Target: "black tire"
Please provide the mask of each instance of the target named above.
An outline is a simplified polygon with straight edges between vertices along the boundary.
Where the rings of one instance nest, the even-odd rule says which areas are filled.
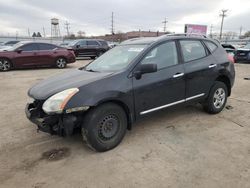
[[[67,60],[63,57],[60,57],[56,59],[56,67],[60,69],[66,68],[67,64]]]
[[[102,152],[110,150],[117,146],[122,140],[125,135],[127,127],[127,117],[124,111],[120,106],[113,103],[105,103],[90,110],[85,116],[83,121],[82,130],[82,136],[84,141],[91,149],[95,151]]]
[[[7,59],[3,58],[0,58],[0,71],[7,71],[11,70],[12,66],[11,62]]]
[[[97,57],[99,57],[105,53],[103,51],[99,51],[97,54]]]
[[[91,56],[91,58],[92,60],[96,58],[95,56]]]
[[[217,81],[216,81],[212,87],[210,91],[209,95],[206,101],[203,106],[205,111],[211,114],[216,114],[222,111],[226,104],[228,95],[228,91],[227,87],[223,82]]]

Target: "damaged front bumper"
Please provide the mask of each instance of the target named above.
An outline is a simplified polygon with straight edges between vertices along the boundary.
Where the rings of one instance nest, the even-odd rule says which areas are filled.
[[[80,125],[81,119],[80,117],[74,114],[68,114],[52,115],[48,115],[43,112],[42,107],[42,102],[38,101],[34,101],[33,103],[29,103],[26,105],[25,112],[28,119],[33,123],[37,125],[37,130],[40,131],[52,134],[52,135],[67,136],[71,135],[76,127]]]

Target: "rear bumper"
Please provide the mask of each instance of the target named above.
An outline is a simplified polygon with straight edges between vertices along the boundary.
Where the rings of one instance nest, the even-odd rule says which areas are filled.
[[[77,117],[73,115],[41,115],[43,114],[42,110],[33,103],[28,103],[26,106],[25,111],[26,117],[33,123],[37,126],[37,130],[40,131],[52,134],[52,135],[67,136],[72,134],[75,127],[76,127],[77,123]]]

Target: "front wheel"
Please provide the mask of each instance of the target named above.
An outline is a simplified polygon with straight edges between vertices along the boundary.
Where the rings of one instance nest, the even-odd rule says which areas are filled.
[[[9,71],[11,68],[11,62],[9,60],[5,59],[0,59],[0,71]]]
[[[56,60],[56,64],[57,68],[58,68],[62,69],[66,67],[67,63],[66,59],[61,57]]]
[[[86,115],[83,122],[82,129],[82,133],[83,139],[91,149],[96,150],[94,151],[102,152],[110,150],[117,146],[122,140],[126,132],[127,126],[127,118],[125,113],[123,109],[118,105],[111,103],[107,103],[99,106],[90,110]]]
[[[228,90],[226,85],[222,82],[216,81],[212,88],[211,88],[207,101],[205,102],[204,107],[205,111],[211,114],[216,114],[222,111],[226,104],[228,95]]]

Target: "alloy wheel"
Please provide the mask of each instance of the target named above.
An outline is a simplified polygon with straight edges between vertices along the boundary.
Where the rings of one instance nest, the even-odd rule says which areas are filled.
[[[66,65],[66,60],[64,58],[61,58],[57,59],[56,63],[58,68],[64,68]]]
[[[214,95],[213,100],[214,107],[218,109],[222,107],[223,106],[225,102],[226,96],[225,90],[223,88],[219,88],[215,91]]]
[[[0,59],[0,70],[2,71],[6,71],[10,70],[11,66],[10,62],[7,60],[2,59],[1,61]]]

